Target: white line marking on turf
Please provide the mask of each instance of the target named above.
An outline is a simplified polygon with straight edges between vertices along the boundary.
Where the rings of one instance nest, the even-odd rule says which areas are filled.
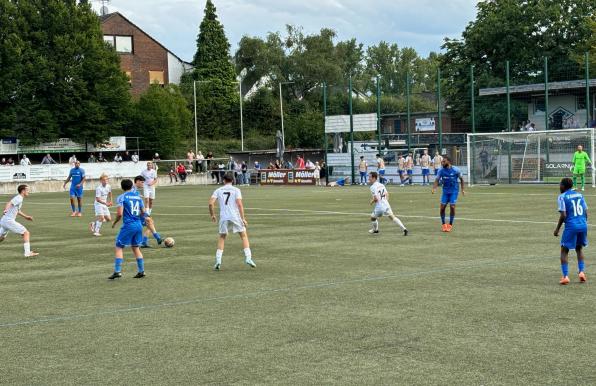
[[[399,278],[403,278],[472,269],[495,266],[501,266],[521,262],[526,262],[535,260],[552,259],[553,255],[546,257],[523,257],[502,261],[490,261],[482,263],[455,267],[449,267],[431,270],[399,273],[391,274],[380,276],[374,276],[341,280],[329,282],[316,283],[292,287],[266,289],[245,293],[206,298],[200,298],[178,301],[159,303],[119,309],[102,311],[91,313],[67,315],[0,323],[0,328],[7,328],[34,325],[47,323],[69,321],[111,315],[164,308],[217,301],[253,297],[269,294],[313,289],[337,287],[348,284],[375,282]]]

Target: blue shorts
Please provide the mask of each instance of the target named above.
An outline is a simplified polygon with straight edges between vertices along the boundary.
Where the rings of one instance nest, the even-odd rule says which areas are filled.
[[[413,171],[414,170],[411,169],[407,170],[407,174],[411,176],[412,174],[413,176]]]
[[[434,175],[437,175],[439,170],[437,167],[435,170],[434,168]]]
[[[345,180],[346,182],[345,178],[341,178],[336,181],[336,182],[338,186],[345,186]]]
[[[578,247],[584,247],[588,245],[587,230],[581,230],[569,229],[565,228],[561,240],[561,246],[562,246],[570,250],[576,249]]]
[[[378,172],[380,176],[384,176],[385,174],[385,169],[381,169],[379,170],[378,171]]]
[[[459,192],[460,191],[445,192],[447,191],[443,190],[441,201],[442,206],[443,205],[448,205],[446,204],[454,205],[456,204]]]
[[[367,174],[367,172],[360,172],[361,179],[362,178],[366,178]]]
[[[75,186],[77,185],[73,186],[71,186],[70,191],[70,197],[82,198],[83,196],[83,189],[82,187],[77,189]]]
[[[402,169],[398,170],[398,173],[401,177],[404,173],[404,170],[400,170]]]
[[[118,248],[123,248],[127,246],[136,247],[141,246],[143,239],[143,228],[140,222],[136,223],[123,225],[118,234],[116,238],[115,246]]]
[[[422,170],[422,174],[423,176],[427,176],[430,175],[430,170],[428,169],[423,168]]]

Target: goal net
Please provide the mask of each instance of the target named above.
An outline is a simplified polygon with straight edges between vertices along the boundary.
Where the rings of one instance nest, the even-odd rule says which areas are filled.
[[[592,160],[594,160],[594,129],[572,129],[568,130],[557,130],[534,132],[510,132],[469,134],[467,141],[468,153],[469,184],[526,183],[558,183],[562,177],[571,177],[572,157],[578,145],[582,145]],[[586,172],[586,180],[595,188],[594,168],[588,168]]]

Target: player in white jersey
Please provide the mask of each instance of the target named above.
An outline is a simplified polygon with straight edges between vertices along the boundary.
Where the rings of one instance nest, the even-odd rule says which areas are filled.
[[[100,231],[103,222],[112,222],[109,206],[111,208],[113,199],[111,187],[108,183],[109,179],[107,174],[103,173],[100,177],[100,184],[96,189],[95,200],[94,204],[96,219],[95,221],[89,224],[90,230],[94,236],[101,236]]]
[[[232,185],[234,178],[232,174],[228,173],[223,177],[224,186],[221,187],[214,191],[209,201],[209,210],[212,221],[217,222],[215,211],[215,203],[217,202],[220,208],[219,229],[219,237],[217,245],[215,270],[220,270],[226,237],[230,229],[235,233],[239,234],[243,244],[243,249],[245,257],[245,263],[251,267],[256,269],[256,265],[253,261],[246,229],[247,222],[245,217],[241,191]]]
[[[3,216],[0,220],[0,242],[4,241],[9,232],[22,235],[24,244],[24,253],[25,257],[33,257],[39,254],[30,250],[30,232],[22,225],[16,221],[17,214],[29,221],[33,221],[33,217],[25,214],[21,210],[24,198],[29,195],[29,187],[26,185],[18,185],[18,194],[6,204],[3,212]]]
[[[399,218],[395,216],[388,201],[388,193],[386,188],[382,183],[378,182],[378,174],[375,172],[370,172],[369,181],[371,185],[370,189],[372,196],[370,204],[375,206],[371,215],[372,228],[368,233],[375,234],[379,234],[379,226],[378,219],[385,215],[403,230],[404,237],[408,235],[408,231]]]
[[[155,186],[157,183],[157,172],[152,161],[147,162],[147,167],[141,174],[145,179],[143,189],[143,195],[145,199],[145,209],[146,213],[150,216],[152,211],[153,203],[155,196]]]

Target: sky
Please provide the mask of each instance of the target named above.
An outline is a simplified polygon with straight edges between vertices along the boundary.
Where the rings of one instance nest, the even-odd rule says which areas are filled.
[[[323,26],[336,30],[339,40],[355,38],[366,46],[375,44],[383,40],[401,47],[413,47],[423,56],[439,51],[445,37],[459,38],[464,29],[476,16],[476,0],[256,0],[213,0],[219,19],[223,24],[231,46],[231,54],[233,55],[243,35],[264,37],[269,32],[284,32],[287,24],[302,26],[306,34],[318,32]],[[206,0],[111,0],[108,5],[109,12],[120,12],[175,54],[187,61],[191,61],[196,50],[196,39]],[[93,0],[94,8],[99,10],[101,0]]]

